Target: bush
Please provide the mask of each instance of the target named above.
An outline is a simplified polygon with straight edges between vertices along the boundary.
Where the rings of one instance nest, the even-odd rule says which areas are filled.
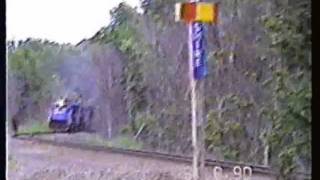
[[[50,128],[49,130],[48,124],[44,122],[34,121],[33,122],[22,126],[19,128],[19,132],[17,133],[26,133],[30,134],[34,133],[49,132],[52,130]]]
[[[112,140],[111,139],[110,145],[113,147],[128,149],[130,149],[139,150],[143,148],[143,144],[140,142],[136,140],[131,137],[125,136],[120,136],[116,138]]]

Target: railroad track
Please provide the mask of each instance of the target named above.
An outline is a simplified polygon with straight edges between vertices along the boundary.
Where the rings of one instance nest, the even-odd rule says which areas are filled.
[[[123,154],[132,156],[136,156],[146,158],[150,158],[169,161],[173,161],[177,163],[183,163],[192,164],[192,157],[173,154],[162,153],[158,152],[141,150],[134,150],[118,148],[113,147],[97,146],[76,143],[64,142],[57,142],[52,140],[42,139],[38,136],[47,134],[55,134],[58,132],[40,132],[38,133],[33,133],[31,134],[27,133],[19,134],[13,138],[21,140],[30,141],[38,143],[47,144],[57,146],[61,146],[71,148],[75,148],[84,150],[104,152],[111,153]],[[248,167],[252,170],[252,174],[256,174],[273,177],[275,177],[278,175],[270,167],[245,163],[234,162],[230,161],[222,161],[210,159],[205,159],[205,167],[219,167],[223,169],[231,171],[237,166],[241,168]],[[310,174],[302,173],[295,173],[304,179],[311,179]],[[63,131],[58,133],[64,133]]]

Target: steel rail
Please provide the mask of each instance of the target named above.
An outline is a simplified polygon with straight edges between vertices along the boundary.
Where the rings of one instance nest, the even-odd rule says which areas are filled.
[[[51,134],[57,134],[57,132],[39,132],[37,133],[23,133],[17,134],[14,138],[21,140],[31,141],[39,143],[47,144],[55,146],[65,147],[84,150],[104,152],[120,154],[124,154],[128,155],[141,157],[146,158],[152,158],[161,160],[174,161],[174,162],[192,164],[192,156],[184,156],[176,154],[170,154],[158,152],[142,150],[135,150],[119,148],[94,145],[90,145],[77,143],[63,142],[59,142],[51,140],[43,139],[37,137],[38,135]],[[224,169],[230,170],[232,171],[235,166],[246,167],[250,167],[252,170],[252,174],[264,175],[273,176],[277,176],[277,172],[276,174],[269,166],[256,165],[247,163],[236,162],[230,161],[222,161],[210,159],[207,158],[205,161],[205,166],[210,167],[220,167]],[[310,174],[304,173],[294,173],[297,175],[301,175],[308,179],[310,178]],[[63,131],[59,133],[64,133]]]

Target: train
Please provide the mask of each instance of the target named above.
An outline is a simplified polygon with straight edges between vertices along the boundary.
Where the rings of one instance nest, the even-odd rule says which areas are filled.
[[[82,105],[82,104],[78,99],[72,100],[68,98],[60,98],[59,100],[55,102],[51,108],[50,107],[48,118],[48,125],[51,130],[61,132],[76,132],[90,130],[90,127],[91,121],[93,117],[93,108],[88,106],[87,107]]]

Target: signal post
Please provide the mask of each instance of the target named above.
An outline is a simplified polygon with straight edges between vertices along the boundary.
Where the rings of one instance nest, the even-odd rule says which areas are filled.
[[[193,1],[192,0],[188,3],[177,3],[175,8],[176,16],[176,21],[183,21],[188,24],[188,37],[189,59],[189,73],[191,93],[192,126],[192,135],[193,157],[193,180],[204,180],[205,153],[205,149],[204,112],[204,90],[205,78],[208,74],[207,69],[207,64],[205,48],[205,23],[210,24],[217,24],[217,20],[218,8],[217,4],[201,2],[199,0]]]

